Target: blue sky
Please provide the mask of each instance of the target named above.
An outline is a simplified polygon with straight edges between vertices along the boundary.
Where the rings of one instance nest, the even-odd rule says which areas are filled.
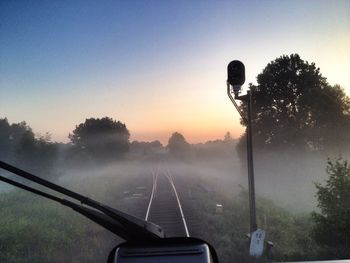
[[[235,137],[244,131],[237,116],[225,93],[226,65],[233,59],[241,59],[246,65],[247,82],[255,82],[256,76],[268,62],[283,54],[299,53],[303,59],[316,63],[331,84],[339,83],[350,95],[350,1],[194,1],[151,1],[132,0],[128,1],[0,1],[0,117],[8,117],[10,122],[26,121],[38,133],[50,132],[54,140],[67,141],[67,136],[84,118],[109,116],[125,122],[132,135],[132,139],[147,140],[159,139],[164,142],[175,129],[182,132],[189,141],[194,142],[221,137],[229,130]]]

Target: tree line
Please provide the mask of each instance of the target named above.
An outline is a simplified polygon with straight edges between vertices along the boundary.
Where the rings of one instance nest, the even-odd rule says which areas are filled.
[[[22,168],[46,177],[54,177],[58,175],[60,171],[55,171],[54,166],[64,167],[84,165],[104,165],[113,162],[123,160],[135,160],[139,159],[150,160],[156,160],[164,158],[174,158],[183,161],[187,159],[193,160],[194,156],[203,157],[210,157],[221,153],[234,152],[234,141],[228,132],[222,140],[210,141],[203,144],[191,145],[180,132],[175,132],[171,135],[166,146],[164,146],[157,140],[150,142],[134,141],[130,142],[130,133],[125,124],[120,121],[116,121],[109,117],[101,118],[88,118],[82,123],[78,124],[68,136],[70,143],[64,143],[52,142],[49,133],[44,136],[40,135],[35,135],[30,126],[24,122],[10,124],[7,118],[0,119],[0,160],[8,161]]]
[[[333,153],[350,153],[350,99],[339,85],[330,85],[315,64],[302,60],[298,54],[292,54],[279,57],[269,63],[257,77],[257,84],[248,84],[252,91],[253,109],[253,142],[255,151],[274,152],[281,150],[285,152],[294,151]],[[195,145],[188,143],[183,135],[177,132],[173,133],[165,147],[158,141],[148,142],[130,142],[130,133],[124,122],[107,117],[102,118],[87,118],[84,123],[79,123],[69,135],[70,142],[66,144],[52,142],[49,135],[41,136],[36,136],[30,127],[24,122],[10,124],[6,118],[0,120],[0,159],[11,160],[25,168],[30,167],[33,171],[47,173],[57,160],[68,163],[106,163],[117,160],[121,160],[127,156],[136,157],[158,158],[167,153],[176,158],[184,160],[195,157],[204,157],[223,154],[230,154],[236,143],[227,133],[224,139]],[[245,160],[245,133],[239,139],[236,148],[239,155]],[[247,109],[245,104],[241,104],[240,108],[245,114]],[[241,119],[242,125],[246,126],[245,120]]]

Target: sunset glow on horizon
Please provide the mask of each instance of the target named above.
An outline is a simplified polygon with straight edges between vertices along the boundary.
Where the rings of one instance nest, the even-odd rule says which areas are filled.
[[[230,131],[233,138],[237,138],[245,131],[239,122],[239,116],[226,94],[226,66],[233,59],[240,59],[246,65],[246,88],[249,82],[256,83],[256,77],[269,62],[282,55],[296,53],[309,62],[314,62],[331,85],[340,84],[350,96],[350,1],[249,1],[122,1],[40,2],[0,2],[0,13],[1,34],[0,43],[0,118],[7,117],[10,123],[24,121],[38,133],[50,132],[54,141],[68,142],[68,134],[87,118],[107,116],[125,123],[131,134],[131,140],[159,140],[165,145],[172,132],[181,132],[189,142],[195,143],[224,138],[225,132]]]

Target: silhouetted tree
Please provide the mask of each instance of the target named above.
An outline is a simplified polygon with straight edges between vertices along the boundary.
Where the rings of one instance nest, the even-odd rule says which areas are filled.
[[[4,160],[7,161],[12,158],[11,157],[13,153],[13,146],[11,130],[10,124],[9,124],[7,119],[5,117],[4,119],[0,119],[0,160]]]
[[[224,141],[227,142],[231,142],[233,140],[231,136],[230,132],[226,132],[224,136]]]
[[[338,159],[333,162],[329,160],[326,171],[329,175],[325,185],[323,185],[316,183],[317,192],[316,196],[318,200],[318,206],[320,209],[320,213],[313,213],[313,219],[315,223],[315,226],[313,230],[313,236],[316,242],[326,248],[329,252],[329,259],[339,258],[342,259],[348,259],[350,254],[350,183],[350,164],[346,160]]]
[[[188,156],[190,149],[190,145],[185,139],[183,135],[177,132],[174,132],[169,139],[167,147],[170,153],[175,156],[178,157],[184,157]]]
[[[129,139],[130,135],[125,124],[108,117],[102,118],[92,118],[86,119],[84,123],[78,124],[72,134],[68,134],[76,153],[84,154],[100,161],[112,161],[120,158],[129,151]]]
[[[24,122],[10,124],[6,118],[0,120],[0,159],[10,161],[10,162],[14,160],[15,156],[14,156],[16,148],[22,139],[25,134],[32,136],[32,140],[35,140],[34,135],[30,127]]]
[[[8,120],[5,118],[0,120],[0,159],[17,165],[21,168],[37,174],[44,177],[50,177],[54,175],[52,169],[57,157],[57,144],[51,142],[49,136],[43,136],[36,138],[31,128],[24,122],[9,124]]]
[[[287,147],[293,147],[302,148],[310,150],[334,149],[344,148],[344,142],[349,142],[350,138],[350,100],[339,85],[331,86],[321,74],[320,69],[316,67],[314,63],[309,64],[308,62],[303,60],[296,53],[289,56],[282,56],[271,62],[265,67],[262,73],[257,76],[257,85],[250,84],[250,87],[253,91],[253,128],[254,146],[266,148]],[[244,135],[241,139],[240,147],[243,148],[245,143]],[[241,109],[246,113],[246,105],[241,105]],[[337,136],[333,135],[335,130],[337,130]],[[241,124],[246,125],[242,119]]]
[[[24,132],[15,149],[15,154],[16,162],[18,166],[33,172],[43,177],[52,177],[56,176],[56,172],[53,169],[56,161],[58,157],[58,147],[57,143],[51,142],[50,136],[47,135],[36,138],[31,130]]]

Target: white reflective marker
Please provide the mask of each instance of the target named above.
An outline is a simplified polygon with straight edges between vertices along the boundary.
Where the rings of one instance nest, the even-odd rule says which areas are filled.
[[[265,231],[261,229],[257,229],[256,231],[252,233],[252,235],[250,245],[250,252],[249,250],[250,255],[257,258],[261,256],[262,256],[264,248]]]

